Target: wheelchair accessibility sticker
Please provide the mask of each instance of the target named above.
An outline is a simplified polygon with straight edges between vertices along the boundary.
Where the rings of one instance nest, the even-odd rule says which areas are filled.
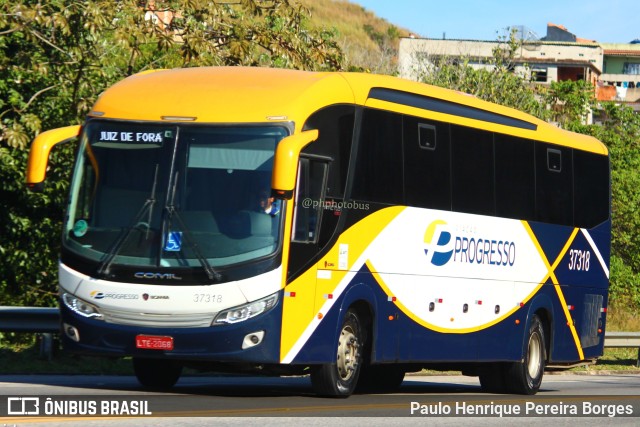
[[[182,242],[182,232],[170,231],[167,235],[164,251],[171,252],[177,252],[181,250]]]

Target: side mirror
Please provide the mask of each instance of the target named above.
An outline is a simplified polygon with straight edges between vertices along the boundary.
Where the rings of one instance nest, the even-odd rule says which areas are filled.
[[[80,132],[81,125],[74,125],[55,129],[44,132],[38,135],[34,140],[31,146],[28,159],[26,179],[26,184],[29,189],[33,191],[42,191],[44,184],[50,151],[57,144],[66,142],[78,136]]]
[[[304,147],[318,138],[319,134],[318,130],[309,130],[287,137],[280,141],[276,149],[274,164],[274,170],[272,178],[272,196],[281,199],[291,199],[293,196],[293,191],[296,183],[299,155],[301,151]]]

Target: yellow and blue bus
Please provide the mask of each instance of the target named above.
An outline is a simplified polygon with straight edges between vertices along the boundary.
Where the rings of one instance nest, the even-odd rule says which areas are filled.
[[[425,369],[455,369],[478,378],[487,392],[537,393],[545,369],[590,362],[602,355],[606,317],[611,232],[609,160],[607,148],[594,138],[564,131],[524,113],[449,90],[387,76],[353,73],[319,73],[277,69],[212,67],[153,71],[130,76],[102,93],[83,124],[44,132],[32,142],[27,182],[35,190],[44,184],[48,153],[56,143],[77,139],[78,149],[64,224],[59,270],[59,296],[64,346],[75,353],[113,357],[131,357],[138,381],[147,387],[172,387],[185,367],[215,371],[310,376],[314,390],[325,396],[348,396],[356,390],[392,390],[402,383],[405,373]]]

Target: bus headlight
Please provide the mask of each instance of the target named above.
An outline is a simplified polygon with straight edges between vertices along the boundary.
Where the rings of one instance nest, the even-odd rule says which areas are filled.
[[[227,324],[232,324],[244,321],[266,312],[275,306],[278,300],[278,292],[263,299],[222,311],[217,315],[212,325]]]
[[[103,316],[97,307],[73,295],[65,292],[62,296],[62,300],[67,307],[74,312],[84,317],[97,319],[102,321]]]

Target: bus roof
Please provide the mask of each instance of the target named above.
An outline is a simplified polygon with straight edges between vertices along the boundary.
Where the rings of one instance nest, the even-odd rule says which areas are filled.
[[[571,147],[602,154],[608,153],[606,147],[595,138],[562,130],[523,112],[484,101],[463,93],[389,76],[363,73],[317,72],[251,67],[199,67],[143,72],[124,79],[104,92],[94,106],[90,116],[118,119],[148,121],[190,121],[206,123],[241,123],[294,122],[297,132],[312,113],[326,106],[337,104],[363,105],[458,124]],[[393,94],[398,93],[434,101],[440,105],[460,107],[457,109],[433,109],[414,102],[404,102],[402,97],[371,96],[377,90]],[[462,107],[467,113],[461,115],[456,112]]]

